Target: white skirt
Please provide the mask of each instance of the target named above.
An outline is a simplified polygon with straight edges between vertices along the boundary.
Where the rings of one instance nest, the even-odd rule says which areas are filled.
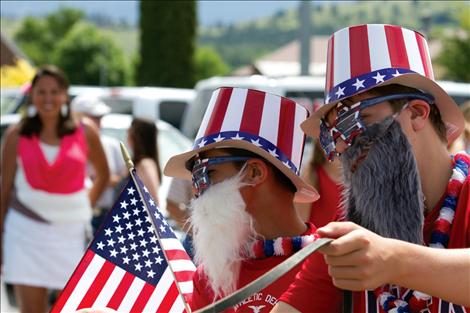
[[[38,222],[10,208],[7,214],[4,227],[3,259],[3,277],[5,282],[10,284],[43,287],[51,289],[62,289],[65,285],[84,254],[88,240],[87,236],[89,232],[89,222],[80,222],[53,224]]]

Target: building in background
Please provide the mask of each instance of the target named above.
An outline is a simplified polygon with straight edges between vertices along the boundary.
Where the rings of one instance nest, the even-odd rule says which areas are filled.
[[[238,76],[261,75],[271,77],[295,76],[300,75],[300,63],[299,59],[300,53],[300,47],[299,40],[295,40],[258,59],[251,64],[238,68],[231,75]],[[310,64],[309,71],[311,76],[324,76],[326,72],[327,47],[329,36],[312,36],[310,40]],[[430,40],[429,45],[430,53],[432,58],[436,57],[440,52],[442,45],[441,41],[437,40]],[[438,66],[434,66],[434,74],[436,79],[440,79],[440,74],[442,71]]]
[[[13,66],[15,65],[17,60],[21,59],[26,60],[32,65],[31,61],[27,57],[14,42],[10,40],[2,33],[0,33],[0,66],[8,65]]]

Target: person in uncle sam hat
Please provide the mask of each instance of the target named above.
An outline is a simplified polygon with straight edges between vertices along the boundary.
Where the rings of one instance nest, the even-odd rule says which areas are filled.
[[[273,312],[295,311],[310,312],[340,312],[342,303],[353,312],[466,312],[470,311],[457,304],[465,304],[460,290],[456,290],[448,278],[436,281],[427,276],[403,275],[400,266],[403,244],[392,245],[397,240],[441,249],[470,247],[470,210],[468,170],[470,159],[465,153],[449,156],[446,148],[462,131],[464,124],[463,116],[455,102],[434,80],[426,39],[419,33],[399,26],[374,24],[348,27],[336,32],[329,41],[325,97],[325,105],[302,124],[302,129],[309,135],[318,138],[328,158],[341,157],[345,187],[344,218],[354,223],[333,223],[318,231],[321,236],[340,238],[324,249],[325,257],[315,254],[306,260],[294,283],[282,297]],[[422,273],[435,267],[436,260],[426,259],[415,272]],[[364,291],[344,293],[338,287]],[[400,287],[399,282],[405,282],[411,289]],[[365,284],[364,276],[376,281]],[[383,262],[384,267],[374,266],[374,262]],[[464,253],[457,257],[465,264]],[[424,290],[440,298],[429,296]],[[418,281],[409,283],[413,276]],[[457,267],[446,270],[454,271]]]
[[[305,136],[299,126],[308,115],[307,110],[292,100],[260,91],[241,88],[221,88],[214,91],[191,151],[172,157],[166,165],[164,173],[169,176],[192,180],[196,198],[190,203],[190,222],[193,230],[195,254],[198,269],[194,277],[194,288],[191,307],[195,310],[205,306],[245,285],[283,261],[315,238],[313,234],[316,229],[314,225],[304,223],[297,214],[293,202],[311,202],[318,198],[317,191],[299,177],[300,166]],[[232,310],[243,312],[267,312],[272,308],[283,291],[289,286],[300,267],[298,266],[275,283],[240,303]]]

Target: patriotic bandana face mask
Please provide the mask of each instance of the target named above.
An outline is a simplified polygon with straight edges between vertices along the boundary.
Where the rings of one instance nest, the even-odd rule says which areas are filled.
[[[341,102],[334,108],[327,113],[320,121],[320,131],[319,142],[327,157],[330,161],[341,154],[336,149],[337,140],[340,138],[349,146],[351,146],[355,138],[363,132],[367,126],[362,119],[360,113],[364,109],[385,101],[401,99],[420,99],[425,101],[430,104],[434,104],[434,99],[431,95],[423,93],[400,93],[372,98],[361,101],[349,106]]]
[[[251,157],[231,156],[214,157],[210,158],[201,159],[197,154],[186,167],[191,171],[192,175],[192,183],[194,194],[196,198],[200,197],[212,184],[209,173],[209,166],[219,164],[231,162],[242,162],[251,159]]]

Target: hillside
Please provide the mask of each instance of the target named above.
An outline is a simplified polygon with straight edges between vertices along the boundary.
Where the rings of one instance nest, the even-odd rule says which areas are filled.
[[[351,25],[369,23],[378,23],[397,24],[415,29],[425,29],[422,17],[429,16],[429,35],[437,34],[444,28],[454,28],[458,26],[457,15],[462,6],[469,4],[461,1],[448,1],[444,2],[426,1],[415,2],[407,1],[361,1],[346,3],[334,3],[312,6],[312,24],[311,33],[319,35],[330,35],[336,30]],[[222,55],[224,59],[233,69],[250,63],[257,58],[297,38],[298,32],[297,10],[286,10],[269,17],[246,23],[200,29],[199,36],[199,44],[212,46]]]
[[[445,28],[454,28],[458,27],[457,16],[462,7],[469,4],[462,1],[448,1],[444,2],[428,1],[359,1],[355,2],[330,3],[318,5],[313,5],[311,14],[312,20],[311,33],[319,35],[330,35],[336,30],[349,25],[368,23],[381,23],[398,24],[416,29],[424,29],[423,16],[429,16],[429,35],[436,35]],[[278,12],[271,16],[243,23],[239,23],[226,26],[222,25],[199,29],[198,44],[212,46],[218,51],[226,63],[233,69],[250,63],[261,56],[268,53],[297,38],[298,32],[297,10],[291,9]],[[128,25],[124,27],[117,22],[103,25],[97,22],[96,18],[91,20],[107,33],[111,35],[129,58],[133,58],[137,52],[138,46],[138,30],[134,27]],[[8,18],[1,18],[1,28],[3,33],[12,39],[21,21]]]

